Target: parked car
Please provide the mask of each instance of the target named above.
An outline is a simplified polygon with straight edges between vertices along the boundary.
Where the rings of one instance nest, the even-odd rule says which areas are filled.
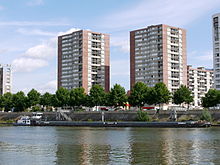
[[[142,107],[142,110],[156,110],[156,108],[154,107]]]

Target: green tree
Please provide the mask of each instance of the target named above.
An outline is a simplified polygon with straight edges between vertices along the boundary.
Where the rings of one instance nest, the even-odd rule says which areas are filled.
[[[37,106],[32,106],[32,107],[31,111],[34,112],[38,112],[42,111],[41,107]]]
[[[215,89],[211,89],[204,95],[206,96],[202,98],[202,103],[203,107],[213,107],[220,103],[219,101],[220,97],[220,91],[219,91]]]
[[[4,111],[8,111],[12,110],[13,106],[13,99],[12,101],[13,95],[12,94],[8,92],[9,93],[5,93],[3,96],[2,100],[4,109],[6,110]]]
[[[40,103],[40,98],[41,94],[37,91],[34,89],[32,89],[32,90],[28,92],[27,97],[28,101],[28,105],[29,107],[34,106]]]
[[[44,106],[45,107],[51,106],[54,104],[52,102],[54,101],[52,99],[53,95],[47,92],[45,93],[44,94],[40,96],[40,104]]]
[[[145,96],[145,103],[149,104],[150,105],[156,105],[157,103],[157,93],[154,87],[149,87],[148,90],[148,92]]]
[[[16,112],[24,111],[27,107],[28,103],[28,100],[24,93],[25,92],[20,91],[13,95],[12,100],[15,113]]]
[[[106,94],[104,90],[101,86],[96,84],[97,85],[93,85],[87,98],[87,105],[91,107],[96,106],[104,105],[105,103]]]
[[[171,94],[168,89],[164,83],[160,82],[161,83],[157,83],[153,88],[152,87],[149,93],[149,96],[148,94],[146,99],[148,103],[149,104],[153,104],[161,106],[161,104],[168,103],[171,98]]]
[[[193,95],[192,97],[191,92],[186,86],[182,85],[181,84],[180,88],[175,91],[173,95],[173,102],[176,104],[180,104],[185,103],[189,105],[193,100]]]
[[[103,105],[107,106],[111,106],[112,105],[110,99],[110,92],[106,92],[104,98],[104,100]]]
[[[85,106],[90,107],[91,107],[95,106],[91,100],[92,98],[90,95],[86,95],[85,100]]]
[[[142,82],[137,82],[133,87],[131,90],[131,93],[128,99],[130,104],[133,106],[138,106],[140,109],[146,102],[146,96],[148,93],[148,87]]]
[[[56,91],[55,97],[53,98],[54,104],[55,105],[57,106],[55,107],[61,107],[68,106],[69,104],[69,93],[68,89],[61,87]]]
[[[56,107],[60,107],[59,101],[58,100],[56,94],[52,94],[51,97],[51,106]]]
[[[69,105],[74,107],[78,107],[84,105],[86,100],[86,96],[84,88],[80,87],[79,88],[75,88],[70,91],[70,94]]]
[[[0,108],[4,108],[4,102],[3,95],[0,95]]]
[[[126,92],[124,88],[118,84],[115,84],[111,90],[109,94],[110,104],[114,106],[114,107],[123,106],[124,106],[124,105],[127,101],[127,97]]]

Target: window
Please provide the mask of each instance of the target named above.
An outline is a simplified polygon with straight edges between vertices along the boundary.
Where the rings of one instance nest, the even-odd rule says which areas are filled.
[[[216,78],[219,78],[220,76],[220,74],[216,74]]]

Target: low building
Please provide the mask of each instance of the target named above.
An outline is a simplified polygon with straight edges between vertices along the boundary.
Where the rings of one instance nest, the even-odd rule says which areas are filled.
[[[192,104],[192,105],[194,108],[199,107],[201,107],[202,101],[201,103],[201,98],[205,96],[209,89],[214,87],[214,83],[213,70],[211,69],[205,69],[204,67],[192,68],[191,64],[190,66],[189,64],[187,67],[187,85],[190,90],[191,90],[194,97],[194,101]]]
[[[0,63],[0,94],[3,95],[4,93],[11,92],[12,88],[11,71],[11,65],[1,65]]]

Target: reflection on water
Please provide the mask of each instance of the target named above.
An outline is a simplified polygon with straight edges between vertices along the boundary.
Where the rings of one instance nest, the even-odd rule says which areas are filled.
[[[108,128],[110,129],[100,128],[75,128],[73,132],[73,128],[69,128],[70,131],[67,131],[57,127],[57,131],[63,136],[58,138],[57,155],[57,164],[67,164],[71,162],[75,162],[72,164],[113,164],[117,163],[124,164],[129,164],[130,154],[129,133],[129,129],[115,129]],[[66,140],[62,137],[67,137],[72,140]]]
[[[56,149],[56,143],[53,135],[55,130],[51,129],[48,131],[39,127],[0,127],[0,165],[9,165],[14,164],[18,165],[23,164],[30,164],[34,165],[40,164],[37,162],[41,162],[42,165],[51,164],[56,161],[56,155],[54,152]]]
[[[110,164],[132,164],[162,164],[166,165],[175,164],[220,164],[220,128],[190,128],[156,128],[104,128],[60,127],[0,127],[0,165],[6,165],[19,164],[28,165],[32,164],[41,165],[48,165],[52,164],[57,165],[80,164],[85,165]]]

